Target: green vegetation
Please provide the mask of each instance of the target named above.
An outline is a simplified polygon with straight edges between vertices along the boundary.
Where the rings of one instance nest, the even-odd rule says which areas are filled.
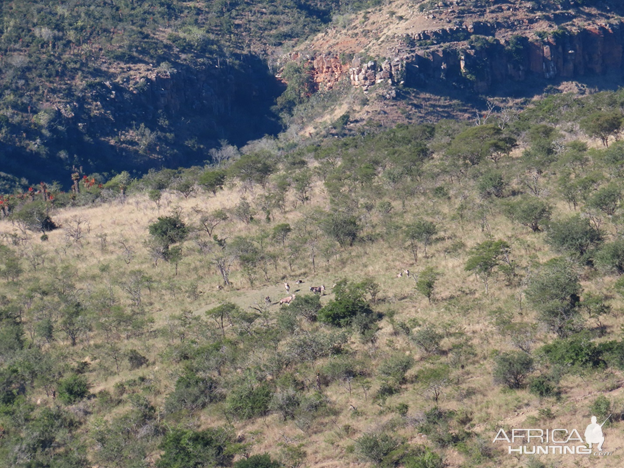
[[[574,100],[565,95],[548,97],[523,111],[514,122],[499,126],[498,113],[480,131],[463,122],[412,125],[301,144],[266,138],[242,149],[223,144],[211,165],[112,176],[75,173],[76,189],[68,194],[52,183],[2,197],[0,228],[0,458],[6,466],[223,467],[290,467],[329,463],[390,467],[505,466],[507,456],[491,445],[492,419],[535,418],[557,424],[590,411],[620,428],[622,411],[618,377],[624,368],[621,312],[624,302],[621,186],[623,161],[622,144],[584,144],[572,124],[622,98],[617,91]]]

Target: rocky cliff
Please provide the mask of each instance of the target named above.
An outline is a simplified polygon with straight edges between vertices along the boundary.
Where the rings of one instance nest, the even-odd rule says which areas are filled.
[[[393,47],[390,56],[371,58],[358,53],[348,65],[343,65],[336,55],[328,51],[321,55],[309,58],[309,69],[320,88],[332,88],[339,79],[349,79],[352,85],[368,90],[372,86],[384,82],[394,85],[403,84],[413,87],[423,86],[432,81],[458,83],[479,93],[487,93],[494,85],[512,81],[524,81],[532,78],[555,79],[576,79],[590,75],[598,75],[621,70],[624,62],[624,26],[622,22],[605,23],[573,29],[562,29],[536,34],[519,35],[499,34],[515,25],[480,22],[470,24],[420,32],[403,36]]]

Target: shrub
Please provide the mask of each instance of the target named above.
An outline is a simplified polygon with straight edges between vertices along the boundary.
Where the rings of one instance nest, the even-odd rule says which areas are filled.
[[[595,416],[599,419],[598,424],[601,424],[601,420],[607,418],[612,412],[611,401],[603,395],[599,395],[591,404],[589,409],[593,416]]]
[[[549,222],[552,211],[552,207],[547,203],[536,197],[528,197],[504,204],[504,211],[506,216],[519,223],[530,228],[534,232],[540,231],[543,226]]]
[[[260,416],[265,415],[269,409],[273,395],[271,388],[265,383],[254,386],[250,384],[246,383],[238,387],[233,388],[228,397],[226,403],[228,411],[241,419],[249,419]]]
[[[66,404],[73,404],[87,397],[89,393],[89,387],[87,379],[84,376],[72,374],[66,378],[59,381],[57,388],[59,399]]]
[[[441,468],[445,465],[442,457],[427,447],[419,447],[415,448],[412,448],[408,454],[404,457],[402,461],[404,468]]]
[[[596,228],[592,226],[589,220],[576,215],[561,221],[551,223],[548,233],[547,242],[556,249],[563,252],[567,252],[581,258],[585,256],[590,250],[600,244],[602,240],[602,234]]]
[[[298,316],[300,316],[312,322],[316,320],[318,312],[322,308],[319,295],[306,295],[304,296],[297,296],[288,307],[291,312]]]
[[[497,357],[495,361],[494,378],[497,383],[505,385],[510,388],[515,389],[523,387],[527,376],[533,369],[533,359],[526,353],[518,351],[519,352],[506,352]]]
[[[567,336],[573,329],[574,321],[577,317],[581,288],[577,274],[571,265],[563,259],[553,259],[545,264],[530,280],[525,293],[529,304],[539,313],[540,320],[546,324],[551,330],[561,336]]]
[[[357,439],[355,444],[357,452],[364,460],[378,464],[381,464],[388,455],[400,445],[400,441],[385,433],[369,433],[371,434],[366,434]]]
[[[488,198],[494,196],[498,198],[503,196],[503,192],[505,187],[505,182],[502,173],[498,171],[488,171],[479,180],[477,186],[480,195],[484,198]]]
[[[318,321],[340,327],[345,327],[351,324],[354,318],[359,315],[372,315],[373,311],[364,299],[350,296],[340,296],[332,300],[318,312]]]
[[[347,245],[352,246],[361,231],[361,226],[357,223],[357,218],[350,214],[338,212],[334,212],[327,215],[320,225],[324,233],[329,237],[335,240],[343,247]]]
[[[614,241],[603,245],[601,249],[596,253],[595,260],[596,265],[606,270],[612,271],[620,275],[624,274],[624,239],[617,239]]]
[[[402,354],[397,354],[383,361],[378,368],[378,373],[384,377],[392,379],[398,383],[404,383],[406,373],[414,366],[414,361],[413,357]]]
[[[170,245],[181,242],[185,239],[189,231],[185,224],[180,218],[178,214],[173,215],[175,216],[159,217],[157,222],[150,225],[149,228],[149,233],[166,249],[168,249]]]
[[[246,459],[240,460],[234,464],[234,468],[281,468],[283,465],[276,461],[272,460],[268,454],[262,454],[260,455],[254,455]]]
[[[296,413],[301,403],[301,397],[294,389],[290,388],[283,391],[276,392],[273,396],[271,404],[271,409],[278,412],[282,415],[283,420],[294,419]]]
[[[530,393],[534,394],[541,397],[545,397],[556,396],[558,393],[557,386],[550,376],[545,375],[542,375],[531,378],[529,381],[529,389]]]
[[[31,231],[44,233],[54,230],[58,227],[54,222],[50,216],[50,208],[44,201],[35,201],[33,202],[27,203],[12,214],[11,219],[23,225]]]
[[[347,379],[355,377],[361,373],[360,364],[351,358],[346,356],[342,357],[333,358],[326,364],[322,367],[322,373],[327,377],[330,382]]]
[[[295,363],[310,361],[340,353],[342,346],[346,343],[347,339],[346,333],[337,331],[327,332],[318,331],[316,332],[308,332],[297,335],[286,345],[285,354],[288,360]]]
[[[176,382],[175,389],[167,398],[165,406],[167,412],[171,413],[184,409],[192,412],[203,408],[209,404],[219,399],[219,395],[217,392],[217,383],[210,377],[202,377],[192,372],[188,371],[178,378]]]
[[[198,468],[212,466],[230,466],[234,455],[230,448],[233,444],[233,438],[227,430],[222,428],[211,428],[201,431],[197,431],[181,429],[174,429],[165,436],[159,448],[164,451],[157,463],[158,468]]]
[[[200,186],[206,190],[211,192],[215,195],[218,190],[222,188],[224,184],[226,179],[226,175],[225,171],[217,170],[208,170],[201,174],[198,181]]]
[[[566,339],[558,339],[540,348],[540,352],[544,354],[551,364],[567,369],[574,368],[594,368],[605,367],[606,365],[602,355],[602,350],[593,343],[584,334],[580,334]]]
[[[144,366],[148,363],[148,359],[137,351],[133,349],[128,352],[128,356],[127,356],[131,369],[134,370]]]
[[[425,326],[411,334],[410,339],[417,346],[425,353],[432,354],[436,354],[440,352],[441,346],[441,342],[444,337],[432,326]]]
[[[416,283],[416,287],[417,291],[424,295],[428,300],[430,304],[434,293],[435,285],[440,275],[433,267],[427,267],[418,275],[418,279]]]

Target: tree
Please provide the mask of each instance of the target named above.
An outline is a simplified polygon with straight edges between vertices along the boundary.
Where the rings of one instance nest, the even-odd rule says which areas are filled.
[[[525,294],[528,302],[539,314],[540,320],[547,325],[550,330],[561,336],[567,336],[573,329],[572,325],[578,315],[581,287],[578,276],[571,264],[563,259],[557,258],[546,263],[530,279]]]
[[[207,311],[206,312],[206,316],[213,319],[217,323],[220,328],[222,332],[223,338],[225,338],[225,326],[226,318],[232,326],[232,317],[240,311],[239,307],[232,303],[227,302]]]
[[[589,198],[587,203],[589,207],[597,209],[605,213],[610,216],[613,216],[620,203],[622,196],[621,189],[615,184],[613,183],[601,188],[597,191]]]
[[[602,235],[600,231],[591,225],[589,220],[576,215],[564,220],[551,223],[548,233],[547,242],[560,251],[568,252],[581,258],[587,254],[590,249],[599,245],[602,240]]]
[[[310,295],[297,296],[288,307],[288,311],[298,316],[302,317],[311,322],[316,321],[318,312],[322,307],[320,300],[320,296],[314,294]]]
[[[177,272],[177,264],[181,257],[181,246],[175,249],[171,249],[171,245],[178,243],[183,242],[190,231],[177,213],[172,216],[163,217],[159,217],[157,222],[149,226],[149,232],[159,247],[162,247],[162,256],[165,261],[174,261],[176,264],[176,274]]]
[[[206,190],[212,192],[215,196],[217,191],[221,189],[225,183],[227,175],[225,171],[221,170],[205,170],[200,176],[198,181],[200,186]]]
[[[8,247],[0,244],[0,277],[5,279],[8,281],[16,281],[23,272],[18,255]]]
[[[356,316],[372,316],[373,312],[369,305],[363,297],[364,291],[355,284],[350,284],[343,280],[334,286],[334,290],[336,299],[332,300],[318,312],[318,320],[323,323],[327,323],[335,326],[342,327],[348,326],[352,323]]]
[[[606,270],[613,271],[619,275],[624,274],[624,239],[617,239],[614,241],[603,245],[595,256],[595,261],[596,265]]]
[[[460,133],[454,138],[446,152],[447,155],[467,162],[471,165],[475,165],[485,158],[495,153],[509,153],[515,144],[515,139],[505,136],[502,130],[498,127],[494,125],[482,125],[469,128]]]
[[[244,155],[230,166],[228,171],[230,176],[238,178],[244,183],[251,184],[258,184],[264,187],[270,174],[273,172],[274,168],[270,161],[270,154],[263,152],[259,153],[256,153]]]
[[[478,182],[477,187],[480,194],[483,198],[487,198],[494,196],[498,198],[502,197],[505,186],[505,182],[502,173],[498,171],[489,171],[482,175]]]
[[[85,398],[89,393],[88,389],[89,387],[88,383],[85,377],[81,375],[72,374],[66,378],[59,381],[57,388],[59,399],[66,404],[73,404]]]
[[[234,444],[233,438],[229,431],[223,428],[211,428],[201,431],[197,431],[182,429],[174,429],[165,435],[160,447],[163,453],[157,463],[158,468],[206,468],[215,466],[220,467],[230,466],[234,457],[234,451],[230,449]]]
[[[404,233],[405,237],[408,242],[413,255],[414,261],[416,264],[418,256],[418,242],[423,245],[425,258],[427,254],[427,247],[430,243],[432,239],[437,233],[437,228],[435,224],[429,221],[419,219],[413,223],[406,225]]]
[[[533,358],[529,355],[521,351],[507,352],[500,355],[495,359],[494,379],[496,383],[505,385],[509,388],[514,389],[522,388],[524,386],[526,377],[533,369]]]
[[[609,137],[618,133],[622,127],[623,119],[621,114],[616,112],[596,112],[581,120],[580,124],[581,128],[588,136],[598,138],[602,141],[603,145],[607,148]]]
[[[282,247],[285,247],[285,241],[288,236],[292,231],[291,225],[287,223],[283,223],[275,226],[273,229],[272,237],[277,240],[282,244]]]
[[[229,412],[242,419],[249,419],[264,415],[268,412],[273,396],[273,392],[269,385],[265,383],[254,385],[250,382],[246,382],[241,385],[232,389],[227,399],[226,405]]]
[[[416,289],[428,299],[429,303],[431,303],[434,292],[435,285],[440,275],[433,267],[426,267],[418,276],[416,283]]]
[[[536,197],[525,197],[515,201],[506,203],[503,207],[505,215],[511,219],[523,225],[528,227],[534,232],[539,232],[550,219],[552,211],[552,207],[547,203]]]
[[[329,213],[322,222],[321,226],[326,235],[334,239],[343,247],[346,245],[352,246],[358,236],[361,229],[356,217],[346,213],[335,212],[333,213]]]
[[[204,213],[201,214],[199,222],[201,226],[206,232],[211,238],[216,227],[229,219],[227,213],[222,209],[218,209],[206,214]]]
[[[40,232],[43,233],[55,230],[58,226],[54,222],[50,216],[50,206],[48,203],[41,201],[35,201],[33,202],[27,203],[14,212],[11,216],[11,220],[15,221],[26,229],[36,232]]]
[[[471,255],[466,264],[465,270],[473,273],[483,281],[485,286],[485,293],[488,294],[489,288],[489,280],[494,272],[495,268],[499,266],[504,259],[507,264],[511,263],[508,257],[510,251],[510,247],[508,243],[502,240],[494,241],[488,240],[476,246],[470,251]]]
[[[425,391],[431,395],[437,405],[440,396],[445,387],[449,385],[450,370],[448,366],[444,365],[436,367],[429,367],[420,371],[417,376],[417,380]]]

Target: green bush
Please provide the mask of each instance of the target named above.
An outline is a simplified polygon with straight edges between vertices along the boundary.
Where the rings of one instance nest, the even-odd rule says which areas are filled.
[[[490,171],[482,175],[478,182],[477,187],[480,195],[484,198],[488,198],[493,196],[499,198],[503,196],[503,192],[505,188],[505,182],[502,173],[498,171]]]
[[[566,252],[582,258],[593,248],[599,245],[602,240],[602,233],[594,227],[588,219],[581,218],[578,214],[567,219],[551,223],[548,233],[547,242],[560,252]]]
[[[612,412],[612,405],[610,400],[603,395],[600,395],[593,401],[589,408],[592,415],[598,417],[598,424],[601,424],[603,419],[606,419]]]
[[[54,222],[50,216],[50,207],[46,202],[40,201],[33,201],[22,206],[11,215],[12,220],[22,224],[28,229],[35,232],[39,232],[43,233],[55,230],[58,226]]]
[[[347,246],[352,246],[357,238],[361,230],[361,226],[357,223],[357,218],[351,214],[338,212],[334,212],[327,215],[321,224],[321,228],[327,236],[337,241],[341,247]]]
[[[273,397],[273,391],[266,382],[255,386],[248,383],[245,383],[232,389],[229,394],[226,402],[227,410],[236,416],[241,419],[250,419],[256,417],[265,415],[268,411]]]
[[[495,359],[494,379],[497,383],[502,384],[512,389],[523,388],[527,376],[533,369],[533,358],[524,352],[519,351],[517,352],[507,352],[502,354]]]
[[[133,349],[128,352],[127,358],[130,365],[131,370],[135,370],[148,364],[148,359],[137,351]]]
[[[400,384],[404,382],[406,373],[413,367],[414,363],[413,357],[402,354],[397,354],[385,360],[381,363],[378,369],[379,374],[384,377],[389,378]]]
[[[612,242],[604,244],[596,254],[595,257],[595,261],[596,265],[608,271],[612,271],[620,275],[624,274],[624,239],[617,239]]]
[[[503,207],[505,215],[511,219],[523,225],[528,227],[534,232],[539,232],[549,222],[552,211],[552,207],[544,201],[536,197],[526,197],[515,201],[506,203]]]
[[[203,408],[209,404],[220,399],[217,383],[210,377],[202,377],[192,372],[188,371],[178,378],[176,382],[175,389],[168,397],[165,404],[166,411],[171,413],[185,409],[186,410],[192,412]]]
[[[432,326],[425,326],[410,334],[410,340],[425,353],[432,354],[436,354],[440,352],[441,348],[441,341],[445,337]]]
[[[281,468],[283,465],[278,462],[271,459],[270,455],[266,454],[259,455],[254,455],[246,459],[238,461],[234,464],[234,468]]]
[[[551,364],[570,370],[581,368],[601,368],[607,366],[603,358],[603,350],[591,341],[583,333],[566,339],[558,339],[540,348],[540,352],[544,354]],[[606,346],[603,343],[602,347]]]
[[[550,376],[544,375],[540,375],[534,377],[529,380],[529,390],[531,393],[541,397],[549,397],[558,395],[558,391],[557,386]]]
[[[385,433],[371,433],[369,434],[365,434],[355,441],[356,451],[360,457],[367,461],[378,464],[381,464],[388,455],[400,445],[400,441],[397,439]]]
[[[296,296],[295,298],[288,307],[289,311],[312,322],[316,321],[318,312],[322,307],[319,295],[314,295]]]
[[[233,438],[228,430],[221,428],[210,428],[202,431],[197,431],[181,429],[174,429],[165,436],[160,446],[163,453],[157,463],[158,468],[198,468],[215,466],[222,467],[231,465],[234,454],[231,448],[233,444]]]
[[[189,232],[189,230],[178,214],[172,215],[174,216],[159,217],[157,222],[150,225],[149,228],[149,233],[162,245],[167,249],[168,249],[170,245],[181,242],[185,239]]]
[[[224,184],[226,179],[226,175],[225,171],[217,170],[207,170],[201,174],[198,181],[200,186],[206,190],[211,192],[215,195],[218,190],[222,188]]]
[[[540,320],[560,336],[565,336],[575,329],[575,321],[579,314],[579,308],[581,287],[577,273],[570,263],[562,259],[553,259],[541,267],[535,275],[531,277],[525,292],[528,304],[538,311]]]
[[[64,379],[60,380],[57,387],[58,398],[65,404],[73,404],[87,397],[89,393],[89,385],[87,380],[84,376],[72,374]]]

